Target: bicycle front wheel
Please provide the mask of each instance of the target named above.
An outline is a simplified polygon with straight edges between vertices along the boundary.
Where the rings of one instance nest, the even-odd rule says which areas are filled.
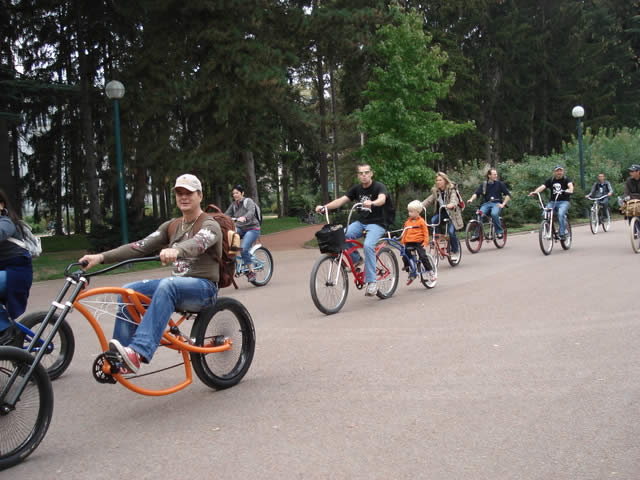
[[[493,241],[495,246],[500,249],[504,247],[506,245],[507,239],[507,233],[508,235],[507,228],[505,222],[503,218],[500,218],[500,221],[502,229],[502,238],[498,238],[498,234],[494,234]]]
[[[391,297],[397,288],[399,280],[399,268],[397,258],[391,249],[387,247],[381,247],[376,254],[376,276],[378,287],[377,296],[382,299],[385,299]]]
[[[572,234],[571,225],[568,219],[566,221],[566,234],[565,238],[560,240],[561,245],[564,250],[568,250],[571,248],[572,240]]]
[[[343,307],[347,297],[349,286],[347,272],[344,266],[340,263],[339,256],[324,254],[315,263],[310,276],[310,291],[312,299],[316,307],[323,313],[328,315],[336,313]]]
[[[632,217],[630,224],[630,236],[632,248],[635,253],[640,253],[640,217]]]
[[[468,249],[472,254],[478,253],[482,245],[483,239],[483,233],[481,224],[476,220],[471,220],[467,225],[465,232],[466,235],[465,242]]]
[[[453,267],[457,266],[460,263],[462,255],[462,250],[461,245],[458,239],[458,252],[453,253],[451,249],[451,243],[450,239],[447,243],[447,259],[450,265]]]
[[[40,363],[47,371],[51,380],[56,379],[64,373],[70,364],[74,354],[75,348],[75,341],[72,329],[65,319],[61,324],[52,341],[41,360]],[[28,315],[19,321],[20,323],[28,328],[35,334],[39,329],[48,312],[37,312]],[[31,339],[29,338],[20,330],[15,340],[14,345],[20,348],[27,349]],[[54,315],[42,334],[41,339],[46,339],[52,330],[54,324],[58,318],[58,314]],[[34,355],[40,350],[37,345],[32,352]]]
[[[598,217],[599,217],[597,209],[595,205],[591,208],[590,213],[590,227],[592,234],[597,234],[598,232],[600,222]]]
[[[37,365],[32,375],[14,408],[10,409],[4,402],[6,397],[22,382],[25,374],[32,364],[34,359],[30,354],[20,348],[14,347],[0,347],[0,433],[0,470],[10,467],[22,461],[36,449],[43,439],[48,429],[51,420],[53,409],[53,394],[51,382],[45,369],[42,365]],[[8,383],[14,372],[18,373],[16,381],[11,387],[7,389]]]
[[[608,207],[605,207],[603,210],[602,219],[601,224],[602,222],[603,232],[607,232],[611,230],[611,216]]]
[[[197,346],[211,347],[224,344],[226,339],[231,339],[232,348],[223,352],[206,354],[190,353],[193,368],[199,378],[205,385],[218,390],[229,388],[237,384],[246,374],[252,362],[255,349],[255,331],[252,319],[246,308],[238,301],[232,298],[222,297],[217,300],[215,306],[199,313],[192,328],[191,335],[195,340]]]
[[[433,265],[437,267],[438,266],[440,257],[437,245],[436,244],[437,239],[431,239],[428,246],[427,251],[427,252],[431,257],[433,260]]]
[[[265,247],[261,246],[254,251],[252,260],[253,264],[253,270],[255,274],[255,278],[250,282],[256,286],[264,286],[270,281],[273,271],[273,259],[271,254]]]
[[[542,251],[545,256],[551,254],[553,247],[553,234],[549,220],[542,220],[539,231],[539,244]]]

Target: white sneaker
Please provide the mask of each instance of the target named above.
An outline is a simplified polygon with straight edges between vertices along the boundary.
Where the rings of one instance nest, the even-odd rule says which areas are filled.
[[[378,289],[377,284],[376,282],[372,282],[367,284],[365,294],[367,296],[372,296],[376,295]]]
[[[427,274],[427,278],[428,282],[433,282],[437,280],[437,276],[434,271],[428,271]]]

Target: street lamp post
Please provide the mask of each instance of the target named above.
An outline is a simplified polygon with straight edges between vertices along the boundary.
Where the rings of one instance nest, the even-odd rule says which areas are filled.
[[[581,106],[575,106],[572,110],[572,116],[577,119],[578,142],[580,167],[581,187],[584,192],[585,189],[585,179],[584,166],[583,151],[582,128],[582,118],[584,115],[584,108]]]
[[[114,100],[115,143],[116,153],[120,208],[121,232],[123,245],[128,243],[128,238],[127,215],[124,181],[122,153],[120,135],[119,100],[124,96],[125,90],[124,85],[120,82],[116,80],[112,80],[106,84],[105,91],[108,98]]]

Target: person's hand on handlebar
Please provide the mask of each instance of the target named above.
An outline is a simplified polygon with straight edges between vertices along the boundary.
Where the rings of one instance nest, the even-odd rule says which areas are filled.
[[[180,252],[174,248],[166,248],[161,250],[159,256],[163,266],[176,261]]]
[[[104,259],[104,255],[100,253],[101,254],[89,254],[85,255],[78,260],[78,263],[82,264],[85,263],[84,269],[87,270],[99,264],[103,263]]]
[[[315,208],[315,212],[317,213],[321,213],[321,214],[325,213],[325,206],[321,205],[317,205]]]
[[[446,205],[446,208],[450,210],[454,209],[456,206],[456,204],[452,203],[450,203]]]

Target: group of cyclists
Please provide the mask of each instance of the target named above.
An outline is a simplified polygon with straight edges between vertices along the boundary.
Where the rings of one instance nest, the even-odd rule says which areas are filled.
[[[172,313],[177,310],[198,311],[215,303],[218,293],[219,263],[222,246],[222,235],[219,224],[209,217],[198,223],[201,227],[194,231],[194,225],[204,213],[202,209],[203,190],[200,180],[192,174],[183,174],[177,178],[173,189],[181,216],[179,228],[169,231],[170,220],[165,222],[144,239],[98,254],[87,254],[79,259],[87,269],[102,263],[113,263],[127,259],[146,256],[158,251],[162,265],[173,264],[172,276],[160,279],[135,282],[125,286],[150,297],[151,301],[139,325],[132,321],[124,309],[124,318],[116,322],[109,349],[121,356],[129,372],[137,372],[141,365],[151,361]],[[375,247],[394,219],[394,212],[386,185],[373,179],[374,173],[371,165],[365,163],[357,166],[358,183],[344,195],[324,205],[318,205],[315,210],[320,213],[338,208],[350,201],[362,204],[357,220],[349,225],[345,235],[346,239],[357,239],[365,234],[363,259],[356,250],[351,257],[357,267],[364,267],[366,281],[365,296],[375,296],[377,291],[375,264]],[[10,328],[12,319],[18,318],[25,310],[32,279],[31,256],[19,243],[22,238],[21,222],[11,207],[5,193],[0,191],[0,333],[0,345]],[[406,228],[402,240],[405,246],[416,249],[421,260],[434,280],[436,276],[424,251],[429,239],[428,229],[418,221],[422,208],[436,207],[430,223],[435,224],[448,219],[452,255],[457,255],[461,246],[455,232],[463,227],[462,208],[463,201],[456,186],[444,172],[437,172],[434,186],[426,200],[410,202],[406,227],[416,227],[416,231]],[[233,217],[242,240],[242,257],[248,268],[249,279],[254,274],[249,250],[261,233],[253,200],[245,196],[245,189],[237,184],[232,191],[233,201],[225,213]],[[496,235],[503,235],[500,214],[512,197],[494,167],[467,202],[482,198],[480,210],[494,220]],[[553,169],[553,176],[529,194],[534,195],[547,189],[555,193],[547,207],[557,209],[559,213],[559,236],[566,235],[566,216],[569,206],[569,196],[574,190],[573,182],[565,174],[565,169],[559,165]],[[640,164],[629,167],[630,177],[625,183],[625,199],[640,199]],[[614,189],[601,173],[588,196],[598,194],[605,208]]]
[[[366,232],[364,243],[364,262],[367,286],[364,295],[374,296],[377,291],[375,265],[375,246],[389,227],[390,219],[385,216],[385,206],[389,200],[389,195],[385,185],[373,179],[374,172],[370,164],[357,165],[357,174],[360,183],[351,188],[345,195],[324,205],[316,205],[315,212],[320,213],[338,208],[350,201],[362,204],[357,220],[349,225],[345,235],[346,240],[359,238]],[[435,183],[429,195],[421,204],[425,209],[435,205],[436,209],[431,219],[431,224],[437,224],[448,218],[448,232],[450,237],[452,258],[459,254],[460,244],[455,232],[464,226],[462,215],[462,199],[455,185],[444,172],[436,172]],[[511,195],[504,182],[498,179],[498,171],[491,167],[487,172],[485,181],[480,184],[472,196],[468,200],[468,204],[480,198],[482,203],[479,209],[483,214],[492,218],[497,238],[502,238],[504,233],[500,219],[501,211],[511,199]],[[567,238],[567,215],[570,205],[570,196],[574,191],[574,185],[571,179],[566,176],[564,167],[558,164],[554,169],[551,177],[531,192],[528,196],[534,196],[546,190],[551,191],[551,198],[546,207],[558,211],[558,233],[561,241]],[[428,244],[428,232],[419,235],[416,241],[416,234],[407,235],[407,228],[420,228],[422,225],[413,225],[415,217],[415,202],[411,202],[408,207],[409,217],[403,226],[405,231],[401,240],[406,245],[410,241],[412,248],[418,248],[418,254],[429,271],[430,267],[423,248]],[[623,200],[640,199],[640,165],[635,164],[629,167],[630,176],[625,183]],[[613,188],[601,172],[586,198],[597,194],[603,207],[608,209],[608,199],[613,193]],[[360,266],[362,262],[359,252],[355,251],[350,255],[355,265]],[[414,279],[409,278],[409,284]]]

